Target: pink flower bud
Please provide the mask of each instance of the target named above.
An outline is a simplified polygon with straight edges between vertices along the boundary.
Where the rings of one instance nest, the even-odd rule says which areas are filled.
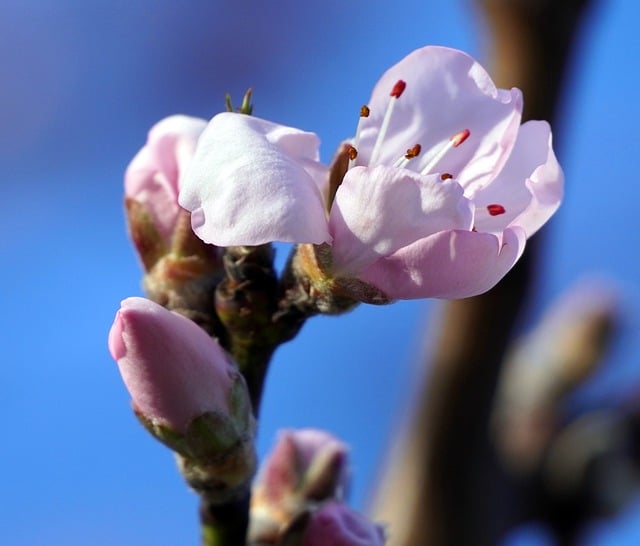
[[[249,534],[251,541],[277,541],[280,534],[298,513],[317,503],[332,500],[340,500],[343,496],[348,476],[346,445],[327,432],[312,429],[282,431],[274,448],[263,463],[261,471],[253,487],[251,510],[251,524]]]
[[[144,206],[147,214],[151,215],[153,225],[161,237],[168,243],[174,230],[181,208],[178,203],[178,193],[183,175],[193,156],[199,137],[207,124],[206,120],[180,115],[175,115],[163,119],[151,128],[145,145],[132,160],[127,169],[125,176],[125,196]]]
[[[169,311],[152,301],[141,298],[128,298],[122,302],[109,335],[109,347],[111,354],[118,364],[123,380],[132,397],[135,409],[147,419],[170,426],[173,430],[184,433],[193,419],[207,412],[230,413],[230,395],[239,373],[223,349],[198,326],[187,318]]]
[[[352,510],[346,505],[339,503],[331,503],[323,506],[316,511],[312,513],[303,536],[303,546],[384,546],[385,538],[383,529],[360,514]]]
[[[327,432],[315,429],[282,430],[274,448],[264,463],[256,487],[263,490],[265,495],[275,500],[296,492],[308,499],[325,500],[329,498],[341,498],[347,483],[348,472],[347,465],[347,446]]]
[[[128,298],[122,302],[109,335],[109,348],[120,369],[124,381],[133,399],[134,411],[149,433],[178,453],[178,466],[188,484],[210,503],[225,503],[246,494],[256,466],[254,443],[255,426],[248,391],[242,375],[220,346],[192,321],[153,302],[142,298]]]

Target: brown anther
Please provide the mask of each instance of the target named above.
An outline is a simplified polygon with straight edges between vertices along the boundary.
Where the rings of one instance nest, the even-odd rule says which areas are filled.
[[[369,117],[370,113],[370,110],[368,106],[367,105],[363,105],[360,109],[360,117]]]
[[[495,216],[503,214],[507,211],[505,209],[502,205],[498,204],[491,204],[486,207],[488,212],[491,216]]]
[[[353,161],[354,160],[357,158],[358,153],[355,147],[353,146],[349,146],[348,151],[348,153],[349,159]]]
[[[406,87],[406,82],[402,80],[398,80],[395,84],[390,94],[391,97],[399,98],[402,94],[404,91]]]
[[[457,147],[465,141],[470,136],[470,132],[469,129],[465,129],[457,133],[450,138],[452,142],[454,147]]]
[[[442,181],[446,180],[454,178],[453,177],[453,175],[449,173],[442,173],[440,177],[440,178]]]
[[[412,148],[408,149],[404,157],[407,159],[411,159],[416,157],[420,154],[421,150],[421,144],[417,144],[412,147]]]

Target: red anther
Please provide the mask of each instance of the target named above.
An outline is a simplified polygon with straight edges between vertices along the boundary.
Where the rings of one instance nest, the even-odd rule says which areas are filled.
[[[370,113],[370,110],[368,106],[367,105],[363,105],[360,109],[360,117],[368,117]]]
[[[357,158],[358,153],[355,147],[351,146],[349,146],[348,150],[347,154],[348,152],[349,159],[353,161],[354,160]]]
[[[458,147],[461,144],[470,136],[470,132],[469,129],[465,129],[457,133],[450,138],[452,142],[454,147]]]
[[[404,91],[406,87],[406,82],[402,80],[398,80],[395,84],[390,94],[391,97],[399,98],[402,94]]]
[[[495,216],[503,214],[507,211],[505,209],[502,205],[498,204],[491,204],[486,207],[488,212],[491,216]]]
[[[442,173],[440,177],[442,181],[450,179],[454,178],[453,177],[453,175],[449,173]]]
[[[421,144],[417,144],[412,147],[412,148],[408,149],[404,157],[407,159],[411,159],[416,157],[420,154],[421,150]]]

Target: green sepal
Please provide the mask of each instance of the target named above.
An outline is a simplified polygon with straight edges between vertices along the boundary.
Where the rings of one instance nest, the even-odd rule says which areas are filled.
[[[234,379],[231,389],[229,404],[231,413],[236,429],[243,435],[251,433],[255,425],[251,403],[250,399],[247,395],[247,387],[244,378],[239,374]]]
[[[125,208],[128,226],[131,238],[145,270],[148,271],[168,252],[168,245],[158,231],[156,227],[152,216],[145,205],[132,198],[125,198]]]
[[[242,103],[239,109],[239,112],[248,115],[252,115],[253,111],[253,105],[251,102],[251,98],[253,90],[250,87],[245,93]]]
[[[187,441],[185,435],[175,430],[167,424],[148,418],[134,406],[133,410],[136,417],[147,431],[156,439],[174,451],[179,452],[184,452],[188,451]]]
[[[233,112],[235,111],[230,93],[226,93],[225,96],[225,107],[227,112]]]

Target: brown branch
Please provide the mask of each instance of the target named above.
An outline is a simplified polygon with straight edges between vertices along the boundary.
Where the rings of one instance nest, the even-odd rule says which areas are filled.
[[[515,492],[498,463],[488,436],[490,414],[504,353],[531,289],[539,238],[529,243],[526,254],[517,266],[496,288],[481,296],[446,304],[434,354],[429,364],[431,376],[427,377],[412,418],[409,431],[393,462],[380,494],[375,516],[390,525],[390,546],[494,546],[516,516],[517,505],[511,497]],[[494,79],[499,87],[520,87],[525,97],[525,119],[554,119],[571,49],[574,43],[579,20],[587,4],[587,0],[481,0],[480,4],[486,15],[493,39]]]

